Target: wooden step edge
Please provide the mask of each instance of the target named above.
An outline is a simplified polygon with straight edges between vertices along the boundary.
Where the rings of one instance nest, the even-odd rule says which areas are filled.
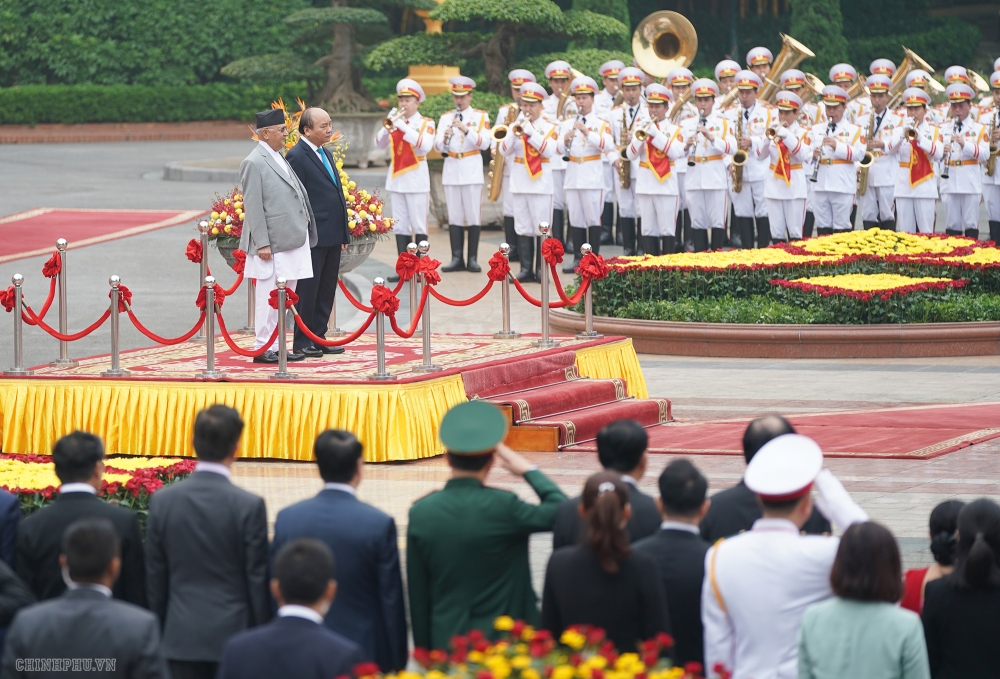
[[[559,427],[521,425],[509,428],[509,430],[504,443],[514,450],[522,452],[555,452],[559,451],[560,435]]]

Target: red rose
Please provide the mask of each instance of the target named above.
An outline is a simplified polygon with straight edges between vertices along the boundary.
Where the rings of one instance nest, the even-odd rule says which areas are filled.
[[[355,677],[364,677],[376,675],[380,673],[380,668],[375,662],[365,662],[354,666],[353,670]]]

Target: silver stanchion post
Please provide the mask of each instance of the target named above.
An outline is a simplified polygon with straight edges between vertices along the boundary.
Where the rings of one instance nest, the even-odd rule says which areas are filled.
[[[120,294],[120,278],[116,275],[112,275],[109,280],[111,288],[111,369],[100,373],[102,377],[129,377],[130,371],[120,368],[119,306]]]
[[[201,286],[208,274],[208,238],[210,226],[208,221],[203,220],[198,223],[198,228],[200,235],[200,240],[202,251],[200,266],[199,287]],[[205,326],[203,323],[197,334],[190,340],[196,342],[205,340]]]
[[[550,339],[549,312],[549,267],[547,262],[542,257],[541,274],[541,313],[542,337],[538,340],[532,342],[532,345],[540,348],[550,348],[558,346],[561,342]],[[540,222],[539,229],[541,236],[539,243],[539,252],[541,251],[541,247],[551,230],[550,224],[546,222]]]
[[[255,336],[255,287],[253,279],[245,278],[245,282],[247,289],[247,325],[239,331],[242,333]]]
[[[20,274],[14,274],[11,279],[15,289],[14,306],[12,310],[14,318],[14,341],[13,345],[14,353],[14,365],[2,374],[9,376],[21,376],[33,374],[33,371],[26,369],[23,364],[22,305],[22,294],[23,276]]]
[[[417,308],[419,297],[419,274],[414,274],[408,282],[410,313],[410,322],[412,325]],[[411,242],[406,247],[406,251],[410,254],[419,257],[418,252],[418,247],[416,243]]]
[[[377,367],[376,372],[369,375],[367,379],[373,381],[388,381],[397,380],[396,376],[388,372],[386,367],[385,344],[385,321],[384,314],[377,311],[375,320],[376,328],[377,352]],[[376,277],[373,281],[374,286],[379,287],[384,286],[385,280],[380,277]]]
[[[509,272],[506,277],[501,281],[502,303],[502,330],[493,334],[494,339],[516,339],[521,337],[520,333],[511,330],[510,313],[510,279],[511,275]],[[509,259],[510,245],[506,243],[502,243],[499,247],[499,251],[505,259]]]
[[[424,305],[421,320],[423,355],[423,363],[413,369],[418,372],[435,372],[443,370],[443,368],[432,363],[431,346],[430,307],[430,299],[428,299]],[[421,257],[427,256],[430,246],[428,241],[424,240],[419,243],[418,247]],[[427,285],[426,281],[422,281],[422,285]]]
[[[69,243],[63,238],[59,238],[56,242],[56,248],[60,258],[60,268],[57,278],[58,298],[59,302],[58,327],[59,332],[64,335],[68,333],[67,289],[66,285],[67,265],[66,251]],[[69,357],[69,345],[67,341],[59,340],[59,358],[50,364],[53,365],[67,367],[75,367],[80,364]]]
[[[346,336],[346,333],[338,327],[336,303],[336,295],[335,295],[331,310],[331,315],[328,324],[329,328],[325,336],[327,338],[336,338]],[[339,285],[340,279],[338,275],[338,287]]]
[[[592,296],[593,288],[591,283],[586,290],[584,303],[585,307],[585,330],[575,336],[578,339],[595,339],[604,337],[603,334],[595,332],[593,328],[593,301]],[[588,243],[581,245],[581,256],[585,256],[592,253],[592,246]]]
[[[277,278],[275,283],[278,293],[278,318],[277,322],[278,332],[277,337],[279,345],[278,352],[279,358],[278,371],[270,376],[271,379],[295,379],[298,375],[288,372],[287,367],[287,351],[286,318],[287,314],[286,305],[286,301],[287,293],[286,289],[287,281],[285,278]]]
[[[208,276],[204,279],[206,288],[205,303],[206,322],[205,324],[207,337],[206,342],[206,369],[199,374],[200,379],[216,379],[224,377],[224,373],[215,369],[215,291],[216,281],[213,276]]]

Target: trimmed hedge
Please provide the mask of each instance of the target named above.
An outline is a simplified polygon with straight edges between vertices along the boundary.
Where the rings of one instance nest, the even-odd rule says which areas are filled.
[[[252,120],[254,113],[269,108],[272,101],[282,98],[294,107],[296,97],[306,98],[307,88],[305,83],[290,83],[271,87],[219,83],[204,85],[161,87],[130,85],[34,85],[0,89],[0,124],[81,123],[112,122],[169,122],[215,120]]]
[[[860,65],[868,65],[875,59],[889,55],[897,64],[902,59],[901,45],[905,45],[930,63],[940,74],[951,64],[968,64],[975,55],[978,44],[982,38],[981,32],[976,26],[952,17],[933,17],[934,28],[925,31],[900,35],[889,35],[852,40],[848,42],[848,62]]]

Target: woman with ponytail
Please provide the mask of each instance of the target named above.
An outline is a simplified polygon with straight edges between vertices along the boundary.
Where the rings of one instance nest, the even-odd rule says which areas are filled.
[[[980,499],[966,505],[959,514],[957,523],[958,533],[955,566],[952,574],[927,584],[922,614],[932,679],[993,679],[1000,675],[1000,563],[1000,506],[988,499]]]
[[[948,500],[937,505],[930,514],[930,547],[935,563],[928,567],[908,570],[904,575],[905,588],[901,606],[919,614],[923,608],[924,593],[927,583],[949,574],[953,571],[957,544],[957,524],[958,516],[965,503],[958,500]]]
[[[568,626],[585,624],[602,628],[620,652],[633,652],[638,642],[655,637],[657,633],[670,631],[666,599],[656,562],[648,556],[631,552],[626,525],[631,515],[628,486],[614,472],[601,472],[590,477],[585,484],[580,505],[580,513],[586,528],[586,540],[580,545],[563,547],[553,552],[546,571],[541,612],[541,628],[550,630],[557,639]]]

